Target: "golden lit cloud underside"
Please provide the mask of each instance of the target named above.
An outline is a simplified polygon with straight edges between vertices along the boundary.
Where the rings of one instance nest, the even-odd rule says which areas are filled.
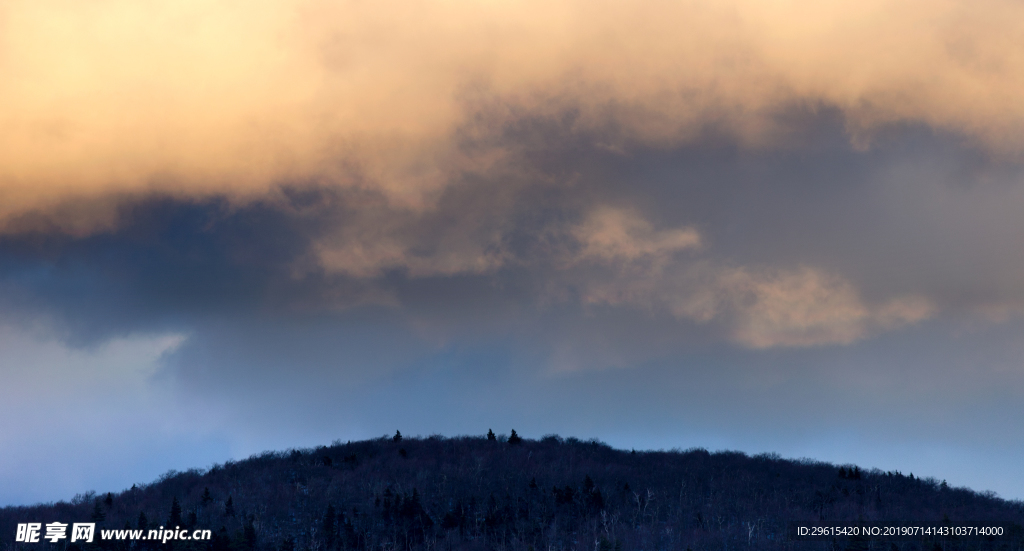
[[[874,127],[905,120],[963,133],[996,150],[1014,152],[1022,147],[1024,64],[1024,5],[1010,1],[603,1],[238,1],[6,0],[0,4],[0,183],[3,217],[68,201],[155,191],[186,196],[221,194],[242,198],[265,194],[278,182],[307,180],[380,189],[408,206],[426,205],[454,171],[482,168],[501,151],[468,154],[455,147],[453,134],[483,102],[498,101],[512,112],[542,112],[570,105],[581,110],[580,127],[618,128],[610,140],[668,146],[691,139],[701,126],[713,120],[748,145],[765,146],[781,139],[769,116],[786,105],[829,105],[843,110],[855,140],[863,142]]]

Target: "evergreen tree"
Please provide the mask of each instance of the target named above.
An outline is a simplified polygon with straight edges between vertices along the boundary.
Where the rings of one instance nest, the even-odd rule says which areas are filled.
[[[148,529],[148,520],[144,512],[140,512],[137,522],[137,528],[140,530],[144,530]]]
[[[243,548],[250,551],[256,549],[257,536],[254,524],[254,520],[251,516],[245,525],[243,535]]]
[[[97,523],[105,521],[106,516],[102,509],[101,509],[99,500],[95,500],[93,511],[91,517],[91,521]]]
[[[493,432],[493,430],[489,429],[487,435],[487,440],[491,441],[495,441],[496,440],[496,436]]]
[[[112,494],[108,492],[104,501],[104,502],[108,509],[112,507],[113,503],[113,499]]]
[[[402,436],[400,432],[401,431],[396,430],[396,432],[392,439],[392,441],[396,443],[401,442],[403,437]]]
[[[230,495],[225,503],[225,510],[224,514],[227,516],[235,516],[235,510],[233,505],[233,501]]]
[[[201,498],[201,506],[205,506],[212,502],[213,499],[208,487],[204,487],[204,492]]]
[[[171,528],[179,526],[182,524],[182,509],[176,497],[173,497],[170,513],[167,523],[167,527]]]
[[[512,429],[511,434],[507,442],[512,445],[519,445],[522,441],[521,437],[519,437],[514,429]]]
[[[335,545],[337,533],[337,523],[336,525],[337,515],[336,510],[332,504],[328,504],[322,522],[322,528],[324,536],[324,542],[328,550],[333,549]]]
[[[213,551],[229,551],[230,549],[231,539],[227,531],[226,527],[222,526],[213,536],[210,547]]]

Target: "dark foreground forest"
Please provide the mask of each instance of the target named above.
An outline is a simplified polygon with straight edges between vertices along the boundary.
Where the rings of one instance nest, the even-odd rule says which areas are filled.
[[[856,466],[785,460],[773,455],[750,456],[734,452],[710,453],[704,450],[643,452],[616,450],[599,442],[549,436],[540,440],[520,439],[513,430],[511,437],[403,438],[397,436],[310,449],[270,452],[203,470],[168,473],[155,482],[117,493],[78,495],[71,502],[0,509],[0,549],[51,551],[295,551],[499,549],[504,550],[705,550],[786,549],[920,551],[991,549],[1021,550],[1024,543],[1024,505],[907,474],[863,470]],[[96,522],[99,529],[152,529],[177,526],[212,530],[210,541],[123,541],[14,543],[18,523],[53,522]],[[812,539],[795,536],[796,526],[877,526],[883,523],[898,526],[1002,526],[1002,537],[919,536],[907,538],[846,536]]]

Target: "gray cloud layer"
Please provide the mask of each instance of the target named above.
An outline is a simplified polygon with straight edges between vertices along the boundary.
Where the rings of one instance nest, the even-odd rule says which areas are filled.
[[[710,327],[722,337],[751,348],[843,344],[928,319],[943,311],[1005,319],[1019,310],[1020,294],[1012,282],[1017,265],[1009,251],[1015,230],[1016,165],[955,145],[955,140],[910,128],[894,133],[885,146],[864,153],[850,148],[831,115],[809,115],[802,118],[803,133],[817,137],[804,149],[746,151],[709,134],[707,144],[668,151],[640,148],[628,154],[605,150],[595,135],[575,133],[571,113],[556,119],[528,117],[506,127],[500,139],[509,163],[451,184],[430,208],[408,209],[390,202],[380,191],[340,189],[310,184],[279,187],[272,197],[240,206],[226,199],[187,202],[169,197],[122,202],[114,230],[77,238],[47,227],[42,216],[27,226],[41,228],[4,237],[10,285],[24,288],[23,301],[34,295],[58,309],[89,312],[90,319],[108,310],[128,328],[143,315],[183,320],[225,309],[276,312],[338,312],[354,306],[374,304],[401,309],[414,307],[416,280],[482,284],[487,303],[509,300],[538,308],[563,302],[644,311]],[[91,295],[124,295],[122,300],[95,309]],[[68,295],[68,280],[89,281],[85,293]],[[963,266],[980,263],[987,268],[963,280]]]

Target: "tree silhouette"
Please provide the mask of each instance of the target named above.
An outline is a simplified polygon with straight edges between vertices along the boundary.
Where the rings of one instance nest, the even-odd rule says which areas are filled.
[[[256,549],[257,535],[253,519],[251,516],[246,523],[243,530],[242,548],[246,550],[252,550]]]
[[[171,506],[167,524],[168,528],[172,528],[181,525],[182,521],[181,515],[182,511],[178,498],[174,496]]]
[[[322,529],[324,536],[324,542],[327,549],[329,550],[334,548],[337,538],[338,533],[337,528],[337,514],[333,504],[328,504],[322,522]]]
[[[99,523],[105,520],[106,516],[101,508],[99,500],[94,501],[94,507],[90,518],[92,522]]]

